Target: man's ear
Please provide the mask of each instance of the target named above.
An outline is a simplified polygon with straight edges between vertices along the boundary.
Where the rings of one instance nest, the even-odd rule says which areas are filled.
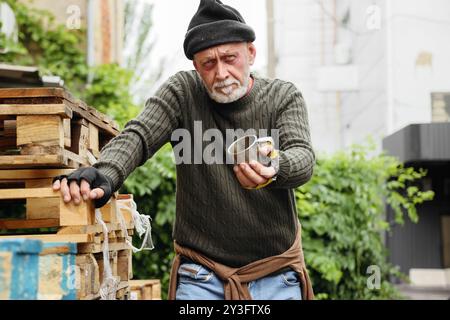
[[[256,57],[256,48],[254,44],[250,42],[248,44],[248,52],[249,64],[252,65],[253,65]]]
[[[193,60],[193,65],[196,70],[198,71],[197,64],[198,63],[194,60],[196,59]]]

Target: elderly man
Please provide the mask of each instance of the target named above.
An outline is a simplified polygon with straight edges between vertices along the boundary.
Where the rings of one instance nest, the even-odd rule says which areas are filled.
[[[190,22],[184,43],[185,54],[193,63],[195,71],[176,73],[150,98],[137,118],[129,121],[123,131],[102,149],[99,161],[92,167],[79,169],[67,177],[55,177],[54,190],[60,189],[65,201],[78,202],[93,198],[97,207],[103,206],[136,167],[145,163],[161,146],[170,141],[175,148],[178,144],[171,135],[181,129],[194,133],[196,123],[201,122],[203,129],[214,129],[224,134],[228,129],[257,130],[265,129],[269,132],[277,132],[278,149],[268,144],[258,150],[261,154],[270,156],[272,161],[265,164],[253,160],[237,164],[201,162],[177,163],[176,219],[173,234],[176,256],[172,266],[169,299],[312,299],[313,295],[302,253],[300,226],[297,216],[293,189],[307,182],[311,177],[315,160],[311,145],[306,107],[301,93],[289,82],[262,78],[249,71],[256,57],[255,34],[237,10],[216,0],[201,0],[198,10]],[[206,142],[190,141],[204,148]],[[227,153],[225,144],[222,151]]]

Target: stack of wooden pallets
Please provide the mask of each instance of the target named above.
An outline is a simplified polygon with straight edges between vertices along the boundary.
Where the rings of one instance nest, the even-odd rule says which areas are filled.
[[[80,166],[89,164],[87,153],[88,149],[97,158],[102,147],[119,132],[117,124],[105,115],[90,107],[81,101],[74,98],[65,90],[58,88],[27,88],[23,89],[0,89],[0,168],[40,167],[69,168],[76,168]]]
[[[93,158],[98,157],[100,149],[119,132],[116,124],[104,115],[80,101],[75,99],[65,90],[58,88],[34,88],[32,89],[0,89],[0,218],[0,239],[19,238],[39,239],[45,242],[60,243],[68,242],[76,243],[77,299],[99,299],[99,290],[103,280],[103,271],[107,262],[103,260],[103,249],[107,239],[112,274],[119,282],[116,295],[117,299],[127,299],[130,291],[129,281],[132,277],[131,251],[126,241],[133,233],[134,227],[130,211],[120,208],[119,204],[131,208],[132,195],[119,195],[111,199],[109,203],[101,208],[102,218],[107,227],[107,237],[101,224],[96,219],[92,201],[83,201],[78,205],[64,203],[59,192],[53,191],[51,185],[53,177],[62,174],[68,174],[78,167],[89,165]],[[13,217],[6,210],[17,212],[21,207],[23,211],[21,216]],[[122,214],[124,219],[120,221],[118,213]],[[56,249],[51,253],[58,254]]]

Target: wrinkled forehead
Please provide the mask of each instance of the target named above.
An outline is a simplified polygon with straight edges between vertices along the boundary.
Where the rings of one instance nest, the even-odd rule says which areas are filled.
[[[215,46],[208,48],[197,53],[196,53],[194,58],[198,59],[202,59],[215,57],[218,55],[220,56],[232,53],[243,50],[246,46],[246,42],[236,42],[232,43],[228,43]]]

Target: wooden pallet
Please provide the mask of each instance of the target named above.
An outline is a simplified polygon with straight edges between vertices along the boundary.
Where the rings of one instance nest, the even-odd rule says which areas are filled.
[[[79,244],[79,252],[97,253],[101,251],[101,244],[104,240],[102,225],[97,224],[95,220],[95,209],[92,201],[83,201],[77,206],[73,202],[65,203],[59,191],[54,191],[51,187],[53,177],[62,174],[68,174],[73,170],[51,169],[35,169],[33,170],[0,170],[0,207],[4,201],[11,201],[15,203],[21,200],[25,202],[25,218],[11,218],[7,216],[0,219],[0,229],[12,232],[19,229],[22,233],[26,229],[49,228],[57,229],[53,234],[22,234],[21,237],[41,239],[45,242],[75,242]],[[116,247],[115,250],[122,250],[126,248],[124,241],[125,235],[116,214],[117,206],[120,202],[131,208],[132,195],[117,195],[101,208],[102,218],[106,224],[109,231],[108,235],[110,244]],[[134,227],[131,214],[128,210],[121,209],[121,213],[125,223],[128,235],[132,235]],[[3,239],[9,235],[2,235]]]
[[[4,201],[25,202],[25,216],[21,219],[7,217],[0,220],[0,231],[10,233],[6,235],[0,235],[0,239],[15,238],[24,238],[37,239],[47,242],[56,242],[60,243],[71,242],[77,244],[77,250],[76,265],[79,271],[77,276],[79,288],[77,292],[77,298],[84,300],[100,298],[99,287],[102,282],[104,264],[102,252],[106,241],[102,226],[95,221],[95,211],[92,201],[82,201],[79,206],[72,203],[65,204],[59,191],[53,191],[51,187],[53,176],[72,173],[73,169],[22,169],[20,170],[0,170],[0,207]],[[134,230],[134,226],[131,214],[128,210],[120,210],[126,225],[124,231],[116,214],[117,204],[122,203],[131,208],[132,195],[116,195],[110,202],[101,208],[102,218],[108,230],[108,244],[111,266],[113,274],[120,282],[116,297],[120,299],[128,299],[130,294],[129,281],[132,277],[132,258],[131,249],[125,240],[131,240]],[[28,230],[37,228],[51,228],[55,231],[49,233],[29,233]],[[59,252],[51,252],[55,255]]]
[[[71,173],[74,169],[35,169],[31,170],[0,170],[0,206],[2,201],[11,200],[21,200],[26,202],[26,219],[0,219],[0,229],[25,229],[49,227],[89,226],[95,223],[95,214],[93,205],[91,201],[82,201],[79,205],[75,205],[72,201],[68,204],[64,202],[59,191],[53,191],[51,187],[53,178],[58,175]],[[114,199],[109,203],[100,209],[106,222],[117,223],[115,212],[116,208],[116,201],[124,201],[130,205],[127,199],[131,199],[131,195],[120,195],[118,200]],[[131,216],[128,211],[122,210],[127,224],[131,223]],[[131,228],[135,227],[130,225]]]
[[[93,300],[101,298],[99,292],[103,279],[103,274],[105,266],[105,262],[103,259],[103,251],[104,242],[102,241],[98,243],[100,249],[95,252],[89,252],[87,246],[80,250],[89,243],[77,243],[78,253],[76,254],[74,268],[75,274],[70,276],[75,278],[76,299],[80,300]],[[119,282],[116,297],[118,299],[128,299],[130,290],[129,281],[133,278],[132,265],[132,252],[129,246],[125,242],[125,238],[120,239],[116,239],[108,244],[110,263],[112,274]],[[61,243],[78,241],[79,239],[73,237],[73,235],[69,238],[57,235],[51,238],[47,238],[42,235],[37,234],[27,236],[27,238],[36,239],[40,239],[45,241]],[[61,250],[57,247],[41,252],[41,256],[52,254],[64,254],[66,248],[61,245]],[[13,236],[0,236],[0,239],[8,238],[12,239],[23,238],[22,234]],[[109,242],[114,239],[109,238]]]
[[[103,280],[103,271],[104,265],[102,253],[96,254],[88,253],[86,254],[78,254],[76,258],[76,264],[78,272],[77,277],[78,284],[77,299],[82,300],[89,300],[98,299],[100,296],[99,292],[100,286]],[[117,290],[117,299],[122,299],[125,294],[130,290],[129,282],[132,277],[132,257],[131,250],[127,249],[118,251],[110,250],[110,263],[113,275],[119,282]]]
[[[129,281],[131,293],[130,294],[130,300],[161,300],[161,284],[160,280],[156,279],[151,279],[149,280],[131,280]]]
[[[33,168],[42,167],[65,168],[75,168],[89,164],[87,153],[89,151],[97,158],[101,149],[107,142],[119,133],[117,124],[105,115],[90,107],[81,101],[74,99],[66,90],[59,88],[27,88],[23,89],[0,89],[0,168]]]

